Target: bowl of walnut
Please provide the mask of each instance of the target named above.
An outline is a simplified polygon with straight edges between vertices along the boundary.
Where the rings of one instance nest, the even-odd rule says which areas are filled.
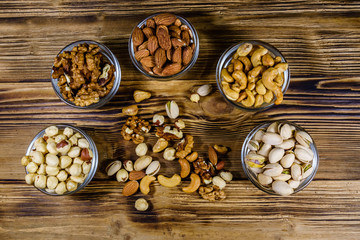
[[[129,39],[128,48],[130,57],[135,67],[146,76],[150,78],[162,80],[169,80],[178,78],[191,69],[197,60],[199,52],[199,39],[196,31],[192,24],[183,17],[169,13],[161,13],[149,16],[135,26]]]
[[[81,129],[68,125],[57,125],[55,126],[50,126],[44,129],[37,134],[30,143],[25,155],[21,160],[21,164],[25,167],[26,174],[25,179],[26,183],[30,185],[34,185],[38,190],[46,194],[54,196],[59,196],[72,194],[77,192],[84,188],[92,179],[96,172],[98,164],[98,154],[96,146],[92,139]]]
[[[288,64],[286,60],[279,50],[267,43],[260,41],[244,41],[230,47],[223,53],[218,62],[216,69],[216,78],[219,91],[228,102],[238,108],[248,111],[257,111],[266,109],[279,104],[283,101],[283,96],[287,90],[290,82],[290,72]]]
[[[73,107],[83,109],[94,108],[98,108],[106,104],[116,93],[120,85],[121,79],[121,71],[119,63],[114,54],[104,45],[94,41],[82,40],[70,44],[63,48],[55,58],[52,70],[52,85],[58,97],[67,104]]]

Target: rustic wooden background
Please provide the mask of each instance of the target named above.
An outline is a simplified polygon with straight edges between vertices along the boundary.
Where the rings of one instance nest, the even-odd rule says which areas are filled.
[[[0,2],[0,199],[0,239],[212,239],[359,239],[360,227],[360,163],[359,158],[360,126],[360,1],[299,1],[295,0],[273,1],[238,1],[234,0],[166,1],[31,1],[5,0]],[[141,116],[150,119],[154,113],[164,113],[164,103],[169,100],[176,100],[181,108],[181,114],[187,125],[186,131],[195,135],[195,149],[203,153],[209,144],[223,144],[231,147],[226,167],[234,173],[236,179],[225,188],[229,198],[221,202],[208,202],[195,195],[187,195],[178,188],[166,189],[155,183],[155,193],[146,197],[151,203],[151,211],[143,213],[134,210],[134,202],[141,194],[126,198],[121,195],[122,185],[106,177],[103,168],[111,159],[134,158],[134,145],[121,139],[120,129],[125,119],[121,112],[122,107],[133,104],[132,93],[136,89],[152,91],[153,97],[139,105]],[[320,157],[320,167],[314,180],[305,190],[291,197],[268,196],[252,185],[246,178],[240,164],[240,153],[243,140],[251,129],[264,121],[286,119],[301,125],[311,133],[317,144]],[[224,50],[233,44],[246,39],[255,39],[265,41],[277,47],[287,58],[291,71],[291,82],[282,104],[262,112],[246,113],[229,106],[217,90],[198,104],[189,102],[190,88],[206,83],[215,85],[215,69],[217,61]],[[100,153],[100,166],[92,182],[78,194],[64,197],[46,196],[24,182],[24,169],[20,164],[20,160],[33,136],[48,125],[61,123],[80,126],[94,138]],[[66,105],[57,98],[49,80],[53,57],[68,43],[82,39],[90,39],[103,43],[113,51],[121,64],[122,80],[118,93],[106,106],[95,110],[77,110]],[[198,31],[200,42],[200,55],[193,69],[180,79],[164,82],[147,79],[135,69],[128,55],[128,38],[135,24],[151,13],[172,11],[190,20]],[[169,174],[180,170],[176,162],[163,162],[161,173]],[[155,138],[150,138],[148,143],[154,143]]]

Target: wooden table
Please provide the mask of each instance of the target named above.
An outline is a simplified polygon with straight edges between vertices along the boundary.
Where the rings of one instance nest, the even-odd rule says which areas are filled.
[[[360,64],[360,1],[208,1],[120,1],[7,1],[0,2],[0,163],[0,239],[242,239],[359,239],[360,227],[360,164],[359,159],[360,123]],[[124,197],[121,193],[123,185],[106,176],[103,167],[113,159],[135,158],[134,151],[135,145],[122,139],[120,129],[126,118],[121,112],[122,107],[133,104],[132,92],[137,89],[152,91],[153,96],[147,101],[138,104],[142,118],[151,119],[154,113],[165,113],[164,105],[169,99],[178,102],[187,127],[185,131],[195,136],[195,149],[204,155],[209,144],[224,144],[232,148],[227,160],[227,168],[234,173],[234,181],[226,186],[227,199],[220,202],[209,202],[196,195],[183,194],[180,187],[169,189],[156,184],[154,193],[145,198],[151,202],[151,211],[139,212],[134,209],[134,201],[143,195],[139,193],[132,197]],[[270,196],[260,191],[247,180],[240,163],[240,154],[243,140],[252,128],[265,121],[279,119],[293,121],[308,130],[317,143],[320,157],[320,166],[315,178],[305,190],[291,197]],[[262,112],[243,112],[228,105],[217,90],[198,104],[189,102],[190,88],[207,83],[215,85],[215,67],[222,52],[231,45],[246,39],[263,40],[277,47],[287,57],[291,70],[291,82],[282,104]],[[62,197],[49,197],[24,182],[24,168],[19,164],[33,135],[50,124],[72,124],[85,130],[94,138],[100,154],[99,168],[92,182],[78,194]],[[106,106],[95,110],[77,110],[66,105],[55,95],[49,79],[54,56],[68,43],[83,39],[91,39],[103,43],[111,49],[121,63],[122,79],[118,93]],[[128,53],[128,38],[135,24],[150,14],[167,11],[174,12],[190,20],[197,30],[200,38],[200,56],[191,71],[180,79],[165,82],[147,79],[131,63]],[[177,162],[162,161],[161,173],[169,175],[180,170]],[[157,140],[153,136],[147,142],[152,144]]]

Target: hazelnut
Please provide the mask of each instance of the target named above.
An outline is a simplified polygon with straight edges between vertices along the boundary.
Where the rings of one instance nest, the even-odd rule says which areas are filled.
[[[185,128],[185,124],[183,120],[181,119],[179,119],[175,121],[175,127],[179,129],[180,129],[180,130]]]
[[[135,150],[137,156],[141,157],[142,156],[146,155],[146,154],[148,150],[148,148],[146,144],[145,143],[142,143],[138,144]]]
[[[39,165],[43,163],[44,161],[44,157],[43,153],[36,151],[32,151],[30,154],[31,158],[33,162]]]
[[[56,176],[57,177],[59,181],[63,182],[64,181],[68,178],[68,174],[65,170],[61,170]]]
[[[151,93],[149,92],[139,90],[135,90],[133,94],[133,95],[135,102],[140,102],[151,97]]]
[[[129,176],[128,172],[124,169],[121,169],[117,172],[116,177],[117,181],[120,182],[126,182],[128,180]]]
[[[50,189],[55,189],[58,183],[58,179],[54,176],[49,176],[47,179],[47,188]]]
[[[59,164],[59,158],[57,157],[58,156],[50,153],[46,155],[46,163],[48,166],[57,167]]]
[[[58,128],[55,126],[51,126],[45,129],[45,131],[46,135],[50,137],[54,136],[58,134]]]
[[[156,113],[153,117],[153,124],[156,126],[162,126],[164,124],[165,120],[164,116],[157,114]]]
[[[55,137],[55,142],[58,143],[62,142],[62,141],[67,139],[67,138],[64,134],[60,134],[56,136]]]
[[[130,116],[134,116],[138,113],[138,109],[137,105],[129,105],[131,106],[124,107],[122,110],[123,114]]]
[[[200,97],[199,94],[195,93],[193,94],[191,94],[190,99],[192,102],[197,103],[200,101]]]
[[[68,191],[73,191],[77,189],[77,185],[78,185],[77,183],[71,180],[69,180],[68,182],[67,180],[66,187]]]
[[[63,132],[63,134],[69,138],[73,135],[73,129],[72,129],[68,127],[66,127]]]
[[[34,183],[35,187],[43,189],[46,187],[47,179],[48,178],[44,175],[37,175],[35,178]]]
[[[33,173],[30,173],[26,175],[25,178],[26,183],[32,185],[34,183],[35,179],[35,178],[37,175]]]
[[[31,162],[26,166],[26,170],[30,173],[35,173],[37,171],[38,167],[38,165],[36,163],[32,162]]]
[[[58,167],[46,166],[46,174],[51,176],[55,176],[59,173],[59,169]]]
[[[71,147],[68,153],[68,156],[72,158],[74,158],[80,156],[81,148],[79,147]]]
[[[30,163],[31,159],[29,156],[23,156],[21,160],[21,165],[26,166]]]
[[[80,164],[76,163],[72,164],[69,170],[70,174],[70,175],[75,176],[80,176],[81,172],[82,174],[82,169]]]
[[[88,174],[90,172],[91,168],[91,166],[92,164],[88,162],[83,162],[82,167],[82,171],[84,174]]]
[[[65,182],[60,182],[55,189],[55,193],[60,195],[64,194],[67,190],[66,191],[66,186]]]
[[[37,174],[41,174],[45,175],[46,173],[46,165],[45,164],[41,164],[38,169],[37,172]]]
[[[135,208],[139,211],[146,211],[148,209],[149,205],[147,201],[143,198],[140,198],[136,200],[135,204]]]
[[[49,143],[48,143],[46,147],[49,153],[57,155],[59,153],[56,147],[57,144],[55,142],[51,142]]]
[[[84,138],[80,138],[82,139],[78,139],[78,147],[83,148],[89,148],[89,142]]]
[[[219,176],[215,176],[212,181],[214,185],[218,186],[220,189],[221,189],[225,188],[226,184],[225,180],[223,179]]]
[[[61,156],[60,159],[60,166],[63,170],[64,169],[71,165],[72,161],[72,160],[73,159],[68,156]]]
[[[169,147],[167,148],[166,148],[163,154],[163,157],[165,160],[172,161],[175,159],[175,154],[176,150],[174,148],[170,147]]]

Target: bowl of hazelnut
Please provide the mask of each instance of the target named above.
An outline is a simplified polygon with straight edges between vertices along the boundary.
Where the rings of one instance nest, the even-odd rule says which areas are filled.
[[[119,62],[113,53],[104,45],[95,41],[84,40],[71,43],[61,50],[55,58],[51,73],[53,90],[62,101],[71,106],[79,109],[98,108],[106,104],[116,93],[120,85],[121,79],[121,71]]]
[[[57,125],[48,127],[41,131],[34,137],[29,146],[24,157],[21,159],[21,163],[25,168],[26,173],[25,180],[27,184],[34,185],[40,191],[46,194],[54,196],[69,195],[77,192],[84,188],[92,179],[96,172],[98,164],[98,154],[96,146],[92,139],[81,129],[68,125]]]

